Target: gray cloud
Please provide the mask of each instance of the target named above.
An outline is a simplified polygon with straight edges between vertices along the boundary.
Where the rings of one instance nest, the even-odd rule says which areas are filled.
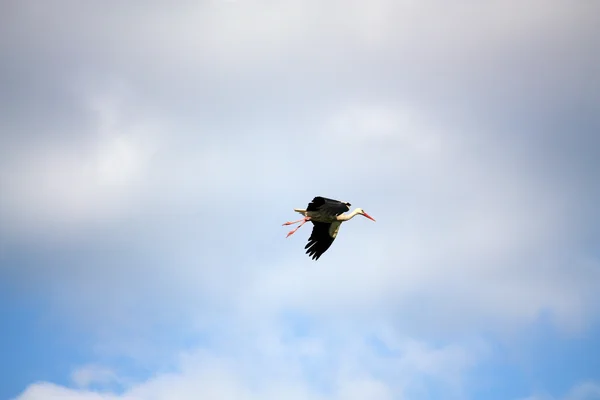
[[[261,321],[289,308],[327,320],[401,320],[404,333],[427,336],[490,326],[499,331],[530,323],[549,308],[561,327],[582,328],[597,318],[598,257],[593,248],[598,233],[600,188],[596,177],[600,76],[598,7],[594,2],[546,1],[467,3],[380,1],[370,2],[182,2],[174,5],[158,2],[14,2],[2,6],[0,46],[4,61],[0,71],[0,227],[2,272],[15,286],[39,289],[62,312],[77,316],[102,337],[117,326],[134,337],[140,324],[164,321],[204,330],[222,312],[235,319],[253,316]],[[353,221],[343,228],[339,239],[319,264],[309,264],[302,250],[309,226],[285,242],[282,223],[316,194],[345,199],[373,214],[378,222]]]

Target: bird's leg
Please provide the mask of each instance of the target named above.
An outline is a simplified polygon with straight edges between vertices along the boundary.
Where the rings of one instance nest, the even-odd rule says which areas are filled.
[[[290,236],[294,233],[303,225],[308,221],[310,220],[310,217],[305,217],[299,225],[294,229],[287,234],[286,238]]]
[[[306,219],[306,217],[297,221],[289,222],[285,222],[287,223],[282,224],[282,226],[285,226],[294,224],[305,221]]]

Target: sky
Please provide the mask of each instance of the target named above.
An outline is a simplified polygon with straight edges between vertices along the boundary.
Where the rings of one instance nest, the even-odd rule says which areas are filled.
[[[282,0],[130,1],[20,0],[0,3],[0,355],[0,398],[14,400],[212,400],[427,400],[600,400],[600,178],[600,3],[592,0],[455,1],[425,0]],[[292,208],[303,208],[317,195],[348,201],[372,215],[378,222],[359,217],[343,224],[333,246],[316,262],[304,254],[310,223],[286,239],[285,222],[299,218]]]

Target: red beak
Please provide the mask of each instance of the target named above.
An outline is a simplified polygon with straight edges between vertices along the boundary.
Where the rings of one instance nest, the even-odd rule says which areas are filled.
[[[374,219],[369,215],[365,212],[362,214],[367,218],[375,222],[376,222],[375,219]]]

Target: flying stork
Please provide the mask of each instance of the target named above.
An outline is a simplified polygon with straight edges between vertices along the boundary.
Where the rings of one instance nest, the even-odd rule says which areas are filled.
[[[309,220],[314,225],[311,235],[305,248],[308,255],[314,260],[318,260],[321,255],[329,248],[335,239],[339,230],[341,223],[349,220],[357,215],[361,215],[373,221],[376,221],[362,209],[357,208],[349,214],[342,214],[350,210],[350,203],[317,196],[308,205],[307,209],[294,209],[294,211],[301,214],[305,217],[297,221],[283,223],[283,226],[299,223],[301,224],[288,233],[286,238],[290,236]]]

